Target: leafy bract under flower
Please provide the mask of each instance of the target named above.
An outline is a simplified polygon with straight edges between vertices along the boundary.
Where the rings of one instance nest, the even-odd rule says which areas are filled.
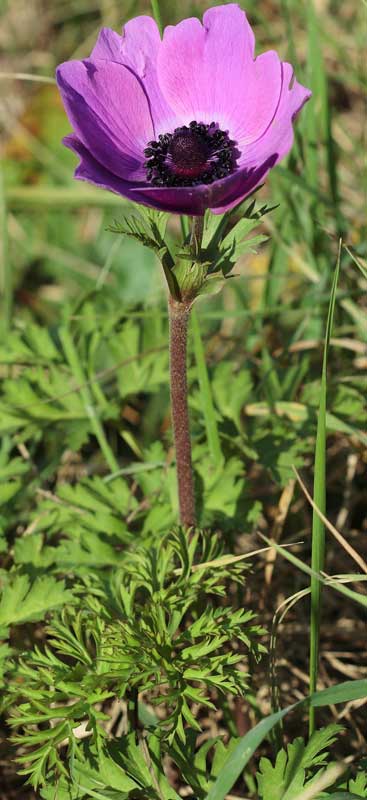
[[[253,33],[245,14],[236,3],[210,9],[204,13],[203,24],[196,18],[187,19],[175,26],[167,26],[162,41],[155,21],[149,16],[137,17],[126,24],[122,36],[107,28],[102,29],[90,57],[86,60],[65,62],[57,68],[57,81],[68,116],[74,130],[63,142],[81,158],[74,177],[95,184],[135,201],[161,210],[202,216],[209,207],[214,213],[222,213],[236,205],[257,187],[272,167],[288,153],[293,143],[293,120],[312,93],[294,79],[292,65],[281,61],[275,51],[268,51],[255,58]]]

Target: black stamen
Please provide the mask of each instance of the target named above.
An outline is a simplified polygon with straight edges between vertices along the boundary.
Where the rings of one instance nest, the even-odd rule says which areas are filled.
[[[146,159],[147,180],[155,186],[194,186],[202,184],[209,184],[228,175],[235,170],[238,153],[235,148],[235,142],[229,139],[228,132],[220,130],[215,122],[207,124],[193,120],[188,125],[184,125],[170,133],[159,134],[158,141],[148,142],[144,152]]]

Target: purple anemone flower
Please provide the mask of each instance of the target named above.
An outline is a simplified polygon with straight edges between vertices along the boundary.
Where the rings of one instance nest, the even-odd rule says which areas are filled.
[[[154,20],[148,16],[137,17],[126,24],[122,36],[107,28],[102,29],[89,59],[65,62],[57,68],[57,80],[65,108],[74,131],[62,141],[81,158],[74,176],[136,201],[160,210],[201,216],[207,208],[219,214],[235,206],[259,185],[272,167],[288,154],[293,142],[293,120],[312,93],[294,79],[292,67],[271,50],[254,58],[255,38],[245,14],[236,3],[209,9],[205,12],[202,25],[197,18],[184,19],[179,25],[166,27],[162,40]]]

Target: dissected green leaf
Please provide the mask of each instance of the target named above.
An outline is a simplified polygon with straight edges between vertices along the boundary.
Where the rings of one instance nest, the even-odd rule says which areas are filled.
[[[3,588],[0,601],[0,625],[4,627],[41,619],[51,610],[73,601],[73,595],[71,591],[65,588],[65,582],[50,576],[37,577],[32,584],[27,574],[16,574],[11,576]]]
[[[351,779],[348,783],[348,787],[349,791],[358,797],[367,798],[367,770],[361,768],[361,771],[357,773],[356,777]]]
[[[278,750],[274,766],[268,758],[261,758],[257,777],[258,789],[261,800],[297,800],[298,795],[312,784],[314,775],[309,769],[325,765],[327,755],[325,751],[336,739],[343,727],[336,725],[331,725],[326,728],[315,731],[307,743],[302,738],[298,738],[288,745],[287,750]]]

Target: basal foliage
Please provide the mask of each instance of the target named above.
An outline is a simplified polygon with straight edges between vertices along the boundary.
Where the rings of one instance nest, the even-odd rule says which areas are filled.
[[[123,309],[111,294],[94,291],[63,308],[55,325],[44,326],[31,317],[17,320],[0,350],[1,374],[0,415],[0,550],[6,556],[0,576],[0,667],[2,703],[19,757],[19,769],[45,800],[82,800],[86,798],[177,798],[164,770],[168,762],[174,764],[180,779],[200,799],[213,789],[238,741],[236,737],[200,740],[203,715],[218,707],[228,708],[228,695],[251,694],[248,655],[253,663],[262,654],[261,629],[251,609],[243,608],[244,569],[222,560],[223,553],[234,552],[238,533],[254,533],[263,507],[246,476],[252,468],[277,497],[293,475],[292,465],[301,466],[313,450],[320,383],[312,377],[310,354],[275,357],[255,318],[234,327],[224,346],[225,358],[208,356],[212,424],[218,436],[220,455],[216,460],[209,444],[203,411],[206,401],[199,359],[190,351],[190,405],[200,527],[210,532],[186,536],[174,527],[177,518],[175,473],[168,424],[167,318],[158,307]],[[257,788],[261,800],[268,800],[276,781],[280,782],[282,800],[296,800],[297,792],[310,784],[322,765],[319,756],[333,741],[337,728],[330,726],[307,744],[298,739],[279,752],[274,765],[268,760],[261,761]],[[245,217],[226,230],[226,219],[209,220],[203,244],[201,267],[208,268],[202,293],[215,292],[227,279],[243,248],[243,237],[249,234],[266,210],[250,204]],[[354,376],[329,386],[328,430],[352,436],[357,445],[365,443],[363,391]],[[153,246],[164,266],[169,254],[166,244],[166,218],[145,216],[145,245]],[[132,217],[114,226],[116,231],[135,238],[137,221]],[[366,790],[360,773],[348,786],[355,795]],[[188,242],[174,256],[184,264]],[[216,323],[210,320],[204,330],[216,334]],[[261,240],[256,236],[246,244],[256,246]],[[118,724],[111,724],[118,703]]]
[[[88,752],[109,746],[102,723],[108,720],[108,707],[114,698],[121,700],[127,730],[133,732],[132,714],[140,717],[146,731],[152,730],[163,747],[168,748],[176,741],[186,742],[186,728],[200,732],[200,721],[195,714],[200,707],[215,708],[212,696],[244,693],[247,689],[247,676],[243,669],[244,653],[251,651],[256,658],[263,648],[259,643],[260,627],[253,622],[253,612],[223,604],[220,600],[228,593],[228,581],[242,584],[243,568],[222,566],[222,550],[216,537],[195,533],[190,541],[180,530],[164,538],[159,547],[138,545],[129,555],[122,566],[108,574],[90,574],[73,586],[73,595],[64,595],[64,607],[61,616],[54,615],[45,632],[45,643],[21,654],[8,671],[8,703],[10,707],[10,724],[18,733],[13,738],[27,750],[20,758],[22,773],[28,775],[34,785],[55,785],[65,772],[64,759],[66,747],[76,760],[85,761],[84,746],[73,733],[81,725],[86,732]],[[157,718],[145,704],[164,708]]]

